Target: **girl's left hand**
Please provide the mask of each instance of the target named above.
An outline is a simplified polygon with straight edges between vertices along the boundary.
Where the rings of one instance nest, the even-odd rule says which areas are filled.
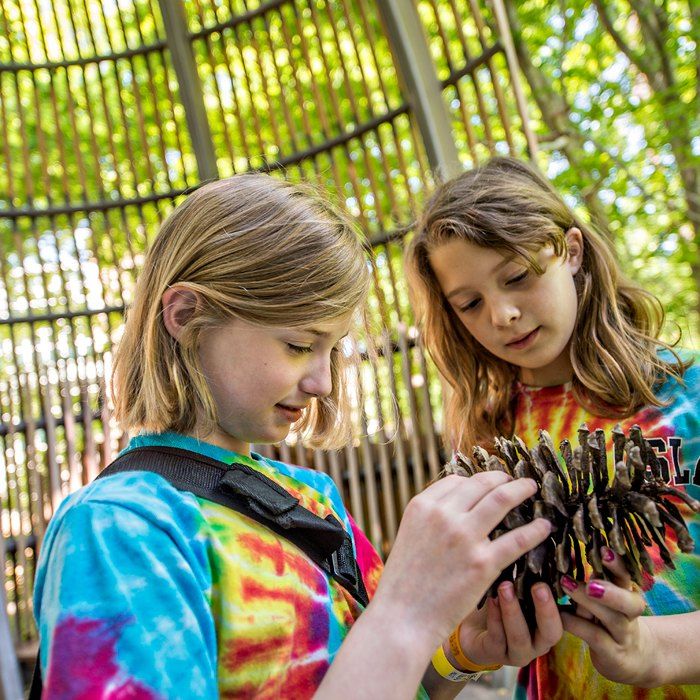
[[[592,663],[598,672],[609,680],[639,686],[647,685],[655,650],[652,631],[644,618],[640,617],[647,607],[641,591],[634,586],[619,556],[606,546],[601,549],[601,559],[613,576],[612,582],[594,579],[585,584],[564,576],[560,583],[577,607],[576,614],[562,613],[564,629],[578,637],[588,644]]]
[[[465,654],[477,664],[523,666],[547,652],[560,638],[563,633],[562,621],[554,598],[548,585],[544,583],[535,584],[530,590],[536,613],[536,627],[531,633],[511,582],[503,582],[498,589],[498,598],[489,598],[485,606],[465,619],[460,628],[460,644]]]

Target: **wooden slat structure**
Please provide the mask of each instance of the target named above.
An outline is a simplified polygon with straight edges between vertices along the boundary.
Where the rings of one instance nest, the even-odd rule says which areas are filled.
[[[504,27],[488,4],[450,0],[240,0],[2,0],[0,17],[0,519],[5,555],[5,589],[12,640],[18,648],[37,638],[31,613],[32,582],[38,549],[49,518],[65,495],[91,480],[126,440],[112,419],[107,391],[112,353],[146,248],[160,222],[186,191],[213,177],[254,170],[318,184],[355,217],[371,243],[374,288],[370,303],[379,353],[366,355],[356,379],[364,397],[358,404],[355,443],[338,452],[315,452],[294,441],[260,450],[331,474],[358,520],[380,552],[389,551],[404,505],[440,470],[440,384],[419,343],[402,273],[403,240],[437,169],[444,173],[453,156],[467,165],[495,153],[525,154],[536,146],[504,50]]]

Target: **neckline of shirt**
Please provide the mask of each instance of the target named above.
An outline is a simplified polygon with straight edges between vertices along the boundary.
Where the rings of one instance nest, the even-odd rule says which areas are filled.
[[[528,385],[516,380],[515,385],[515,393],[522,394],[528,396],[541,398],[556,397],[560,397],[570,393],[573,387],[573,382],[570,381],[562,384],[549,386],[542,386]]]

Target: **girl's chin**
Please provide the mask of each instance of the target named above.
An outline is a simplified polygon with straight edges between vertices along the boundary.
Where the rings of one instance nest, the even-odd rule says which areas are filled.
[[[254,442],[260,444],[274,444],[282,441],[286,438],[290,431],[290,424],[281,425],[276,425],[271,427],[263,433],[256,437]]]

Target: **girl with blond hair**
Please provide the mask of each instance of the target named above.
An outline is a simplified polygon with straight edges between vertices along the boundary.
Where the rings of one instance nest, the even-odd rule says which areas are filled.
[[[332,480],[322,473],[265,458],[251,451],[251,444],[284,440],[291,426],[311,443],[326,448],[344,444],[349,434],[348,377],[353,375],[343,340],[358,323],[370,280],[363,244],[345,218],[308,190],[262,175],[245,175],[207,184],[189,196],[165,221],[144,263],[116,357],[114,385],[116,416],[132,437],[125,451],[101,478],[65,499],[51,521],[43,544],[35,585],[35,610],[40,636],[40,667],[46,698],[167,698],[364,698],[453,697],[465,676],[454,671],[447,637],[472,610],[503,567],[546,538],[551,526],[540,519],[493,543],[487,536],[508,510],[534,493],[535,482],[491,474],[465,481],[456,477],[438,482],[410,501],[383,573],[380,559],[348,513]],[[189,488],[197,474],[218,474],[209,499]],[[556,608],[543,606],[540,619],[556,619]]]
[[[425,208],[407,254],[407,271],[426,346],[449,387],[445,411],[445,438],[450,448],[466,451],[476,444],[492,449],[494,436],[516,434],[535,445],[539,429],[547,429],[556,443],[573,436],[582,422],[610,433],[618,421],[625,432],[638,423],[667,467],[667,479],[697,498],[700,484],[700,371],[691,352],[675,350],[659,338],[664,316],[658,299],[623,277],[606,240],[576,215],[545,178],[533,168],[513,158],[496,158],[439,186]],[[635,591],[618,555],[606,546],[601,553],[612,580],[575,581],[565,576],[560,583],[577,606],[577,613],[561,613],[566,634],[549,652],[532,661],[520,673],[516,696],[543,699],[700,697],[700,651],[692,641],[700,636],[700,517],[679,500],[678,504],[695,536],[695,551],[684,555],[673,542],[676,570],[665,568],[657,551],[653,552],[656,580],[647,579],[644,592]],[[489,627],[502,626],[514,638],[530,635],[513,591],[513,582],[499,584],[498,602],[481,615],[484,638]],[[480,663],[519,663],[507,650],[479,649],[479,635],[474,634],[470,656]]]

